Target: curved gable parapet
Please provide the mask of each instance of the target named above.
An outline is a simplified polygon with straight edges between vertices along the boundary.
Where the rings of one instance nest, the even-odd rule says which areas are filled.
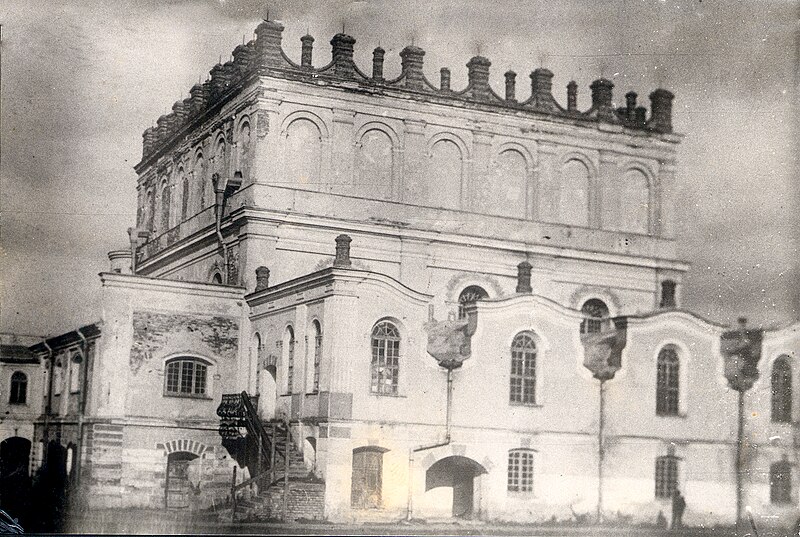
[[[655,311],[650,313],[633,315],[627,317],[629,326],[647,326],[668,321],[680,322],[692,327],[696,330],[718,337],[729,327],[723,324],[717,323],[688,310],[674,309],[669,310]]]
[[[479,320],[481,312],[487,312],[498,313],[516,309],[529,308],[532,306],[538,306],[552,312],[560,315],[566,320],[576,323],[576,330],[584,315],[578,310],[563,305],[551,299],[539,295],[531,294],[519,294],[514,296],[494,299],[490,298],[481,300],[475,303]]]

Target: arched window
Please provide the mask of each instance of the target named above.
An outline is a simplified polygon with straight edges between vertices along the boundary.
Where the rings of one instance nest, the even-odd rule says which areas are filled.
[[[475,209],[480,212],[517,218],[526,218],[528,166],[524,156],[518,150],[508,149],[498,155],[493,169],[488,180],[475,185]]]
[[[360,509],[377,508],[382,507],[382,460],[385,449],[372,446],[353,449],[351,492],[351,507]]]
[[[770,465],[770,499],[771,503],[790,503],[792,500],[792,478],[791,465],[787,460],[783,460]]]
[[[237,144],[237,158],[238,162],[237,169],[242,173],[242,177],[246,180],[249,179],[251,164],[251,130],[249,122],[245,121],[241,124]]]
[[[206,208],[206,204],[209,199],[207,195],[206,166],[204,158],[202,153],[198,151],[195,161],[193,175],[194,173],[194,179],[199,195],[199,203],[198,212]]]
[[[655,498],[670,498],[677,488],[678,480],[678,459],[673,455],[661,456],[656,458],[655,473]]]
[[[588,226],[589,174],[589,170],[583,162],[575,158],[565,163],[561,175],[561,182],[559,186],[559,211],[558,222],[565,224],[577,226]]]
[[[286,175],[284,181],[290,184],[317,190],[322,189],[321,178],[322,144],[322,137],[319,129],[313,121],[301,118],[292,122],[286,130],[286,149],[284,153],[286,161],[285,171]]]
[[[187,219],[189,209],[190,193],[189,181],[181,169],[179,174],[181,187],[181,222]]]
[[[69,383],[70,393],[76,393],[80,392],[81,383],[80,365],[83,360],[82,356],[79,354],[74,354],[69,361]]]
[[[314,393],[319,392],[320,378],[320,368],[322,353],[322,349],[323,339],[321,326],[318,320],[314,320],[312,326],[314,339],[313,358],[311,386]]]
[[[214,172],[219,174],[220,178],[225,176],[226,160],[226,146],[225,141],[221,136],[217,142],[215,147],[213,167]]]
[[[603,211],[603,228],[611,230],[646,234],[649,230],[649,189],[647,176],[639,170],[634,169],[626,171],[619,181],[604,182],[602,197]]]
[[[792,419],[792,374],[790,365],[786,356],[781,356],[773,362],[771,378],[771,418],[773,422],[787,423],[791,423]]]
[[[520,404],[536,404],[536,361],[537,351],[535,342],[532,334],[528,332],[523,332],[514,337],[511,348],[510,402]]]
[[[9,403],[12,404],[17,404],[24,405],[27,401],[27,376],[22,371],[17,371],[12,374],[11,379]]]
[[[207,397],[208,362],[194,357],[177,357],[166,362],[166,368],[164,394],[171,396],[194,397]]]
[[[581,333],[597,333],[602,331],[602,327],[603,319],[609,318],[609,310],[606,304],[600,299],[593,298],[585,302],[581,309],[584,319],[581,326]]]
[[[679,411],[679,375],[680,363],[677,351],[674,347],[670,346],[664,348],[659,352],[657,360],[656,412],[660,416],[671,416],[678,415]]]
[[[377,199],[392,199],[393,146],[391,138],[383,131],[376,129],[365,132],[360,141],[360,150],[358,154],[358,169],[356,190],[354,194]]]
[[[218,285],[222,285],[223,283],[222,277],[220,273],[215,271],[212,276],[212,283]]]
[[[154,225],[155,201],[152,189],[147,191],[146,198],[146,206],[144,210],[145,214],[146,229],[153,232]]]
[[[371,336],[372,359],[371,364],[371,393],[394,395],[398,393],[399,363],[401,338],[398,328],[392,323],[388,321],[381,321],[373,328]]]
[[[161,188],[161,194],[160,201],[161,205],[160,228],[157,232],[162,233],[170,229],[171,190],[167,181],[163,181]]]
[[[56,360],[54,369],[53,378],[53,395],[57,396],[61,394],[63,386],[64,378],[64,368],[61,357]]]
[[[672,308],[676,307],[676,282],[669,280],[665,280],[661,282],[661,293],[660,308]]]
[[[442,139],[434,143],[432,147],[427,189],[428,193],[427,199],[429,205],[453,209],[459,209],[461,205],[461,196],[463,169],[463,156],[460,148],[454,141]]]
[[[508,458],[508,465],[507,488],[508,492],[533,492],[534,451],[529,449],[514,449],[509,451]]]
[[[257,397],[260,394],[261,386],[261,370],[264,366],[261,359],[262,351],[262,342],[260,334],[256,332],[253,339],[253,348],[251,348],[251,355],[252,365],[255,371],[255,381],[254,392]]]
[[[466,312],[467,306],[483,299],[488,298],[488,294],[481,286],[472,285],[465,288],[460,294],[458,300],[459,305],[458,308],[458,318],[462,319],[466,318]]]
[[[295,334],[292,326],[287,326],[285,334],[286,355],[287,389],[287,393],[289,394],[293,393],[294,369],[295,339]]]

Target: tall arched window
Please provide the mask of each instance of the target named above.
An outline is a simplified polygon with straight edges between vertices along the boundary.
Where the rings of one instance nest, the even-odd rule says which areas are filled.
[[[593,298],[585,302],[581,309],[584,319],[581,326],[581,333],[597,333],[602,331],[602,325],[603,319],[609,318],[609,310],[606,304],[600,299]]]
[[[476,190],[475,202],[477,211],[492,214],[517,218],[526,218],[528,166],[524,156],[518,150],[508,149],[498,155],[493,169],[488,181],[483,181],[473,186]]]
[[[510,400],[511,403],[524,404],[536,404],[536,362],[537,350],[533,335],[527,331],[516,335],[512,343],[511,350]]]
[[[154,227],[155,204],[155,200],[152,188],[147,191],[144,211],[145,215],[145,224],[147,230],[152,231]]]
[[[244,179],[249,179],[251,166],[251,129],[248,121],[244,121],[240,127],[237,145],[237,171],[241,172]]]
[[[323,186],[321,182],[322,140],[320,130],[312,120],[300,118],[292,122],[286,130],[286,149],[284,153],[286,164],[284,168],[286,175],[284,180],[291,185],[295,185],[316,190],[321,190]]]
[[[559,186],[559,213],[558,222],[565,224],[577,226],[588,226],[589,218],[589,170],[583,162],[573,158],[564,164],[561,175],[561,182]]]
[[[193,357],[177,357],[166,362],[166,368],[164,394],[172,396],[193,397],[207,397],[208,364],[206,361]]]
[[[210,197],[207,195],[206,166],[202,152],[198,152],[196,156],[193,173],[196,186],[199,196],[199,203],[198,212],[206,208],[206,204]]]
[[[429,205],[458,210],[461,206],[461,195],[463,172],[463,156],[460,148],[454,141],[442,139],[434,143],[431,149],[431,155],[427,189],[428,193],[427,199]]]
[[[27,401],[27,376],[22,371],[15,371],[11,377],[10,391],[9,404],[17,404],[24,405]]]
[[[602,197],[603,228],[611,230],[646,234],[649,230],[649,185],[647,177],[641,170],[632,169],[625,172],[617,181],[603,182]]]
[[[215,148],[214,155],[213,169],[215,173],[218,173],[220,177],[225,177],[226,165],[226,144],[224,138],[220,137],[217,141]]]
[[[481,286],[472,285],[465,288],[460,294],[458,300],[459,303],[458,308],[458,318],[462,319],[466,318],[466,310],[469,305],[483,299],[488,298],[488,294]]]
[[[790,365],[786,356],[781,356],[773,362],[771,378],[771,418],[773,422],[790,423],[792,419],[792,374]]]
[[[662,416],[678,415],[679,411],[679,379],[680,363],[677,351],[674,347],[670,346],[664,348],[659,352],[657,360],[656,412],[657,415]]]
[[[181,222],[187,219],[189,209],[190,193],[189,181],[184,172],[182,168],[179,173],[179,178],[181,186]]]
[[[256,396],[260,395],[261,385],[261,370],[264,366],[261,359],[262,349],[262,342],[260,334],[256,332],[253,339],[253,347],[251,350],[251,359],[253,363],[252,366],[254,367],[255,375],[254,381],[255,385],[253,390]]]
[[[295,339],[295,334],[292,326],[287,326],[285,334],[286,359],[287,385],[287,393],[293,393],[294,369]]]
[[[319,391],[320,381],[320,367],[322,355],[323,335],[321,325],[316,319],[312,324],[314,340],[312,372],[312,392],[316,393]]]
[[[509,451],[508,460],[507,490],[510,492],[529,492],[533,491],[534,451],[529,449],[514,449]]]
[[[169,184],[166,180],[162,182],[160,201],[161,205],[160,228],[157,232],[162,233],[170,229],[171,192],[171,189]]]
[[[360,141],[360,150],[358,154],[358,168],[356,190],[355,194],[377,199],[392,199],[393,146],[391,138],[383,131],[376,129],[365,132]]]
[[[771,503],[790,503],[792,500],[792,478],[791,465],[786,459],[775,463],[770,466],[770,499]]]
[[[372,329],[371,340],[372,357],[371,366],[371,393],[394,395],[398,393],[399,364],[401,339],[398,328],[392,323],[388,321],[381,321]]]

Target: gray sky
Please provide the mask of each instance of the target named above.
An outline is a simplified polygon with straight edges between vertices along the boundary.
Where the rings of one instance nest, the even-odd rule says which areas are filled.
[[[356,62],[369,71],[371,50],[379,44],[387,50],[386,76],[399,73],[399,51],[412,41],[426,50],[426,74],[435,82],[439,67],[451,67],[454,88],[466,85],[466,61],[478,52],[492,60],[492,85],[502,94],[502,73],[513,68],[523,80],[535,67],[544,66],[554,71],[554,95],[564,105],[567,81],[574,79],[579,83],[579,107],[588,108],[590,82],[602,75],[615,82],[615,104],[624,103],[624,93],[634,89],[649,106],[646,96],[659,85],[675,92],[674,127],[686,136],[679,150],[678,201],[678,251],[693,267],[685,281],[684,306],[714,320],[732,323],[739,314],[769,326],[800,317],[799,219],[800,179],[797,160],[800,27],[798,3],[785,0],[742,2],[711,0],[542,0],[490,1],[352,0],[298,1],[212,0],[111,2],[4,0],[0,8],[3,37],[2,50],[1,275],[0,332],[56,334],[99,318],[99,272],[108,268],[107,251],[127,247],[126,227],[135,224],[135,165],[141,156],[141,134],[216,63],[252,33],[269,5],[270,17],[285,22],[284,49],[299,61],[300,36],[308,30],[315,38],[315,65],[330,61],[330,38],[343,28],[356,38]]]

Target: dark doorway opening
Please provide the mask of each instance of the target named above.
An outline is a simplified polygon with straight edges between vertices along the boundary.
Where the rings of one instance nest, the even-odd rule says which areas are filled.
[[[166,498],[165,500],[167,509],[187,509],[190,504],[190,494],[192,487],[189,478],[189,466],[191,462],[198,457],[196,454],[185,452],[176,452],[168,455],[166,482]]]
[[[439,487],[447,487],[452,488],[452,517],[471,518],[479,516],[480,496],[480,475],[487,473],[485,468],[474,460],[461,456],[450,456],[436,462],[429,468],[426,474],[426,491]]]

